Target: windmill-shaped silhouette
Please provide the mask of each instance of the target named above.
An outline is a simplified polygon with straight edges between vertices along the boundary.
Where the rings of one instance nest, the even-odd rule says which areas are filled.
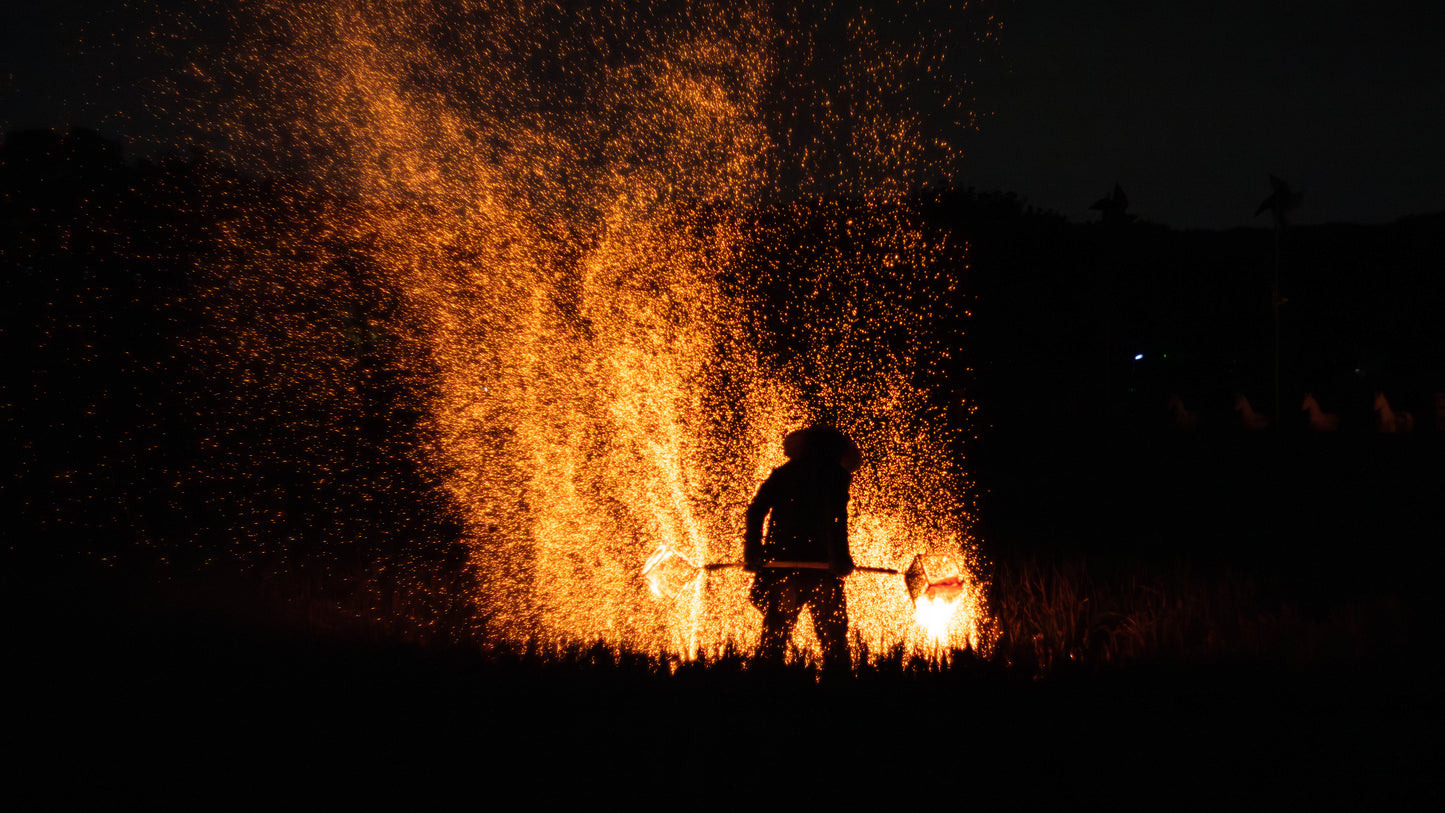
[[[1135,216],[1127,214],[1128,198],[1117,181],[1112,192],[1109,196],[1100,199],[1091,205],[1089,209],[1101,211],[1101,223],[1111,225],[1122,225],[1132,221]]]
[[[1281,296],[1280,285],[1283,234],[1287,224],[1287,214],[1299,205],[1302,195],[1293,191],[1288,183],[1279,177],[1269,174],[1272,193],[1256,208],[1255,217],[1267,210],[1272,211],[1275,228],[1274,253],[1274,278],[1271,295],[1274,329],[1273,371],[1274,375],[1274,423],[1276,427],[1280,426],[1280,371],[1279,367],[1280,345],[1280,306],[1287,301]]]
[[[1288,183],[1270,173],[1269,178],[1272,190],[1272,194],[1262,202],[1255,212],[1256,217],[1265,211],[1269,210],[1273,212],[1276,229],[1282,229],[1287,225],[1286,216],[1288,212],[1298,207],[1302,197],[1299,193],[1293,191]]]

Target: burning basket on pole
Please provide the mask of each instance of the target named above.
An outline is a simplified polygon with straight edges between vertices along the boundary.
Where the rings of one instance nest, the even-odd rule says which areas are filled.
[[[702,568],[683,555],[665,546],[660,546],[648,559],[644,566],[642,573],[652,595],[656,598],[669,600],[677,597],[692,583]]]
[[[937,640],[945,638],[952,619],[956,612],[959,598],[965,592],[968,582],[967,574],[957,557],[947,554],[920,554],[915,556],[909,567],[904,573],[904,580],[915,607],[915,622]]]
[[[902,576],[904,584],[915,607],[915,620],[936,637],[942,634],[956,610],[959,598],[968,588],[968,574],[956,555],[944,554],[917,554],[905,571],[888,568],[858,567],[857,572]],[[642,575],[654,597],[664,600],[674,599],[692,585],[699,574],[706,571],[742,567],[741,563],[729,562],[698,565],[687,557],[663,545],[649,557],[642,570]],[[825,568],[826,564],[807,562],[773,562],[768,566],[792,568]]]
[[[954,601],[964,590],[967,584],[967,576],[957,558],[949,554],[917,554],[903,576],[911,599],[916,603],[922,598],[934,601]]]

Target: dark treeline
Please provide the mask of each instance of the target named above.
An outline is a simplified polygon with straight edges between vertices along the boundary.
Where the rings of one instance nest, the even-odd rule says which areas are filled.
[[[258,179],[228,171],[198,154],[127,165],[116,144],[81,130],[14,132],[0,148],[0,215],[4,224],[0,334],[7,451],[7,579],[68,602],[96,569],[136,579],[183,604],[226,605],[233,612],[328,628],[358,624],[429,628],[456,610],[466,571],[458,524],[419,462],[418,406],[425,378],[401,362],[398,338],[385,329],[385,316],[396,295],[360,254],[326,239],[328,222],[349,203],[319,196],[283,179]]]
[[[1261,216],[1262,228],[1219,232],[1179,231],[1137,222],[1075,224],[1051,213],[1035,211],[1013,195],[967,191],[932,195],[931,207],[970,242],[966,290],[977,302],[965,342],[976,362],[982,398],[998,413],[1025,413],[1040,425],[1063,421],[1104,429],[1157,428],[1169,422],[1168,398],[1176,393],[1202,418],[1201,429],[1236,429],[1232,398],[1242,392],[1260,413],[1273,413],[1273,331],[1271,295],[1276,259],[1274,232]],[[1280,242],[1281,341],[1279,353],[1282,429],[1287,432],[1306,428],[1299,408],[1305,392],[1345,418],[1342,430],[1373,430],[1373,394],[1386,392],[1393,406],[1421,416],[1418,428],[1437,429],[1435,394],[1445,390],[1445,327],[1436,316],[1445,298],[1445,215],[1445,211],[1372,227],[1344,224],[1286,227]]]

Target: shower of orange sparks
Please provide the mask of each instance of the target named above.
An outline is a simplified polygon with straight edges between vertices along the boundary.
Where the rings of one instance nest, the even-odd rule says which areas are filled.
[[[809,127],[780,126],[768,104],[783,65],[831,63],[817,30],[782,31],[782,16],[722,3],[606,3],[571,17],[550,4],[434,1],[403,5],[334,0],[261,4],[255,23],[270,35],[241,61],[251,91],[230,107],[234,153],[281,168],[307,166],[311,175],[361,202],[355,220],[337,224],[407,295],[390,319],[423,369],[436,370],[427,407],[432,465],[467,523],[482,605],[496,635],[580,639],[685,653],[755,641],[759,620],[745,602],[745,574],[725,571],[665,585],[680,596],[665,606],[646,600],[660,585],[636,577],[650,550],[667,550],[678,564],[738,559],[741,513],[753,489],[781,459],[781,438],[825,411],[862,446],[867,463],[854,482],[850,531],[855,559],[895,562],[919,550],[971,554],[967,506],[939,410],[913,380],[940,356],[918,327],[937,317],[954,285],[938,268],[939,245],[907,217],[900,198],[949,148],[927,135],[904,73],[937,68],[936,53],[887,44],[867,10],[846,21],[845,78],[804,92]],[[929,641],[978,644],[986,624],[980,583],[970,574],[949,602],[948,624],[923,623],[904,592],[882,579],[850,579],[846,590],[856,633],[874,651]],[[758,314],[770,305],[731,297],[719,280],[749,265],[755,246],[809,232],[786,224],[821,219],[848,253],[820,244],[804,268],[766,270],[760,283],[787,292],[783,315],[813,326],[782,356],[761,346]],[[757,227],[749,211],[772,195],[786,165],[798,186],[855,195],[854,209],[806,204],[779,209],[784,226]],[[794,643],[817,653],[806,624]],[[304,280],[304,262],[286,272]]]

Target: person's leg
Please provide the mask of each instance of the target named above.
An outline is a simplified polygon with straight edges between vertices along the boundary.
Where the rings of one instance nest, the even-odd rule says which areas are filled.
[[[827,572],[818,574],[808,593],[808,605],[813,621],[815,633],[823,650],[823,665],[826,672],[851,672],[851,655],[848,645],[848,616],[843,581]]]
[[[763,627],[757,656],[765,662],[779,664],[783,662],[787,644],[803,604],[798,581],[794,574],[775,573],[766,574],[767,582],[762,585],[763,603]]]

